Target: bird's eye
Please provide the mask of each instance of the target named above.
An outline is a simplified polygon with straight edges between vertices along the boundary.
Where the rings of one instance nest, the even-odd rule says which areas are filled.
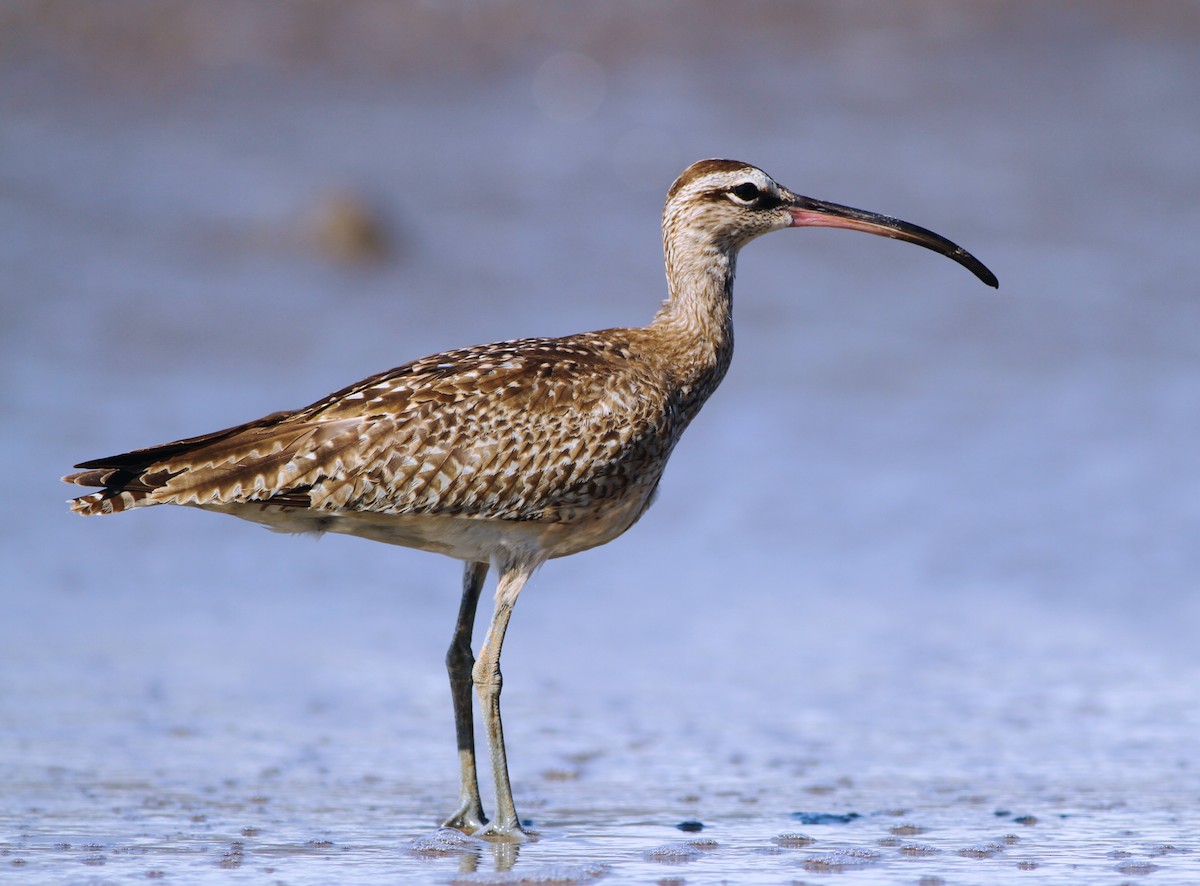
[[[731,193],[739,200],[748,203],[752,202],[759,197],[760,192],[757,186],[750,182],[745,182],[731,189]]]

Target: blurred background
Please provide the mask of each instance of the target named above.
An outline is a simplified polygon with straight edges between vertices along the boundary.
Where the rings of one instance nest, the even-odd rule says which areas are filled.
[[[85,857],[140,868],[119,850],[171,835],[196,850],[204,873],[252,819],[301,881],[315,840],[372,850],[375,864],[448,811],[456,791],[452,720],[441,660],[457,606],[459,565],[433,556],[344,538],[296,539],[182,508],[85,521],[69,513],[58,477],[79,461],[208,431],[310,402],[359,378],[449,346],[647,322],[664,294],[659,219],[666,187],[691,161],[715,155],[755,163],[797,192],[902,217],[962,243],[999,275],[998,293],[928,251],[839,231],[783,232],[750,245],[739,262],[734,368],[674,454],[656,505],[633,531],[608,547],[547,565],[523,595],[504,650],[509,743],[520,808],[558,838],[527,849],[520,864],[595,862],[635,877],[680,818],[704,819],[724,848],[692,863],[689,881],[757,869],[771,882],[834,849],[873,846],[872,869],[904,863],[870,812],[909,809],[939,853],[920,857],[930,876],[1004,877],[1021,860],[1063,879],[1158,871],[1158,881],[1195,876],[1200,595],[1200,397],[1200,6],[1190,2],[625,2],[574,4],[513,0],[236,2],[11,0],[0,6],[0,402],[7,506],[0,515],[0,775],[15,788],[0,821],[0,847],[48,875]],[[866,817],[805,853],[754,854],[811,805]],[[1000,852],[961,855],[1013,827],[998,811],[1016,806],[1055,824]],[[362,854],[339,854],[343,882],[366,876]],[[440,863],[404,857],[415,871],[441,876]]]

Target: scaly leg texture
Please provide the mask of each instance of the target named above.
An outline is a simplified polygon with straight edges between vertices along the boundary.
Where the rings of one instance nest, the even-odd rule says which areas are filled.
[[[502,567],[496,594],[495,609],[486,639],[473,669],[473,679],[485,724],[496,791],[495,819],[477,835],[507,842],[521,842],[528,838],[521,826],[513,800],[507,765],[499,703],[502,684],[500,657],[504,636],[515,601],[521,589],[530,576],[536,564],[520,563],[508,563]]]
[[[453,701],[461,783],[459,807],[442,825],[473,833],[488,823],[483,811],[477,779],[473,716],[472,671],[475,662],[471,647],[473,627],[477,605],[488,570],[488,563],[467,562],[464,569],[462,598],[453,638],[446,657]]]

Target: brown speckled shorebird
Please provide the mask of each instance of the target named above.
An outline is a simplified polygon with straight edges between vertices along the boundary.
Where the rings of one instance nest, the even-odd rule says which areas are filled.
[[[990,287],[998,280],[979,260],[941,236],[900,220],[796,195],[753,166],[729,160],[703,160],[686,169],[669,190],[662,220],[669,295],[648,327],[608,329],[565,337],[514,340],[437,354],[365,379],[299,410],[274,414],[226,430],[81,464],[65,481],[99,490],[71,502],[80,514],[108,514],[158,504],[186,505],[248,519],[287,533],[333,531],[449,555],[465,562],[461,607],[447,657],[461,767],[461,803],[445,824],[502,841],[526,838],[512,799],[500,718],[501,646],[517,595],[540,563],[610,542],[627,530],[649,506],[674,445],[727,371],[733,350],[732,287],[738,249],[762,234],[790,227],[829,226],[869,232],[928,247],[965,266]],[[476,775],[471,688],[479,694],[496,790],[495,819],[484,816]],[[477,661],[470,644],[476,607],[490,564],[499,572],[494,614]]]

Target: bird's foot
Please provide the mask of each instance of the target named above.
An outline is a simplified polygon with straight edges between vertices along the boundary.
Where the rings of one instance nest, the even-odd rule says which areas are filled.
[[[475,835],[487,825],[488,821],[478,803],[468,803],[463,804],[459,809],[442,823],[442,827],[454,828],[468,834]]]
[[[499,822],[488,824],[484,829],[473,833],[474,837],[497,843],[522,843],[529,842],[535,839],[535,835],[525,830],[518,821],[513,821],[507,824]]]

